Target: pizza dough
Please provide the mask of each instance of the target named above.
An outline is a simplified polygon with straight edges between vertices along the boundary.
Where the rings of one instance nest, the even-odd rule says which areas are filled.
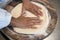
[[[22,10],[22,3],[18,4],[15,8],[12,9],[11,13],[14,18],[18,18],[22,13],[21,14]]]
[[[18,33],[27,34],[42,34],[47,35],[46,31],[49,25],[50,20],[51,18],[49,13],[46,7],[41,4],[34,2],[30,2],[36,5],[37,6],[41,7],[43,9],[41,11],[43,12],[43,16],[39,16],[39,17],[42,21],[42,23],[41,24],[33,25],[33,26],[38,28],[36,29],[32,29],[26,28],[28,29],[24,29],[17,27],[13,27],[14,31]],[[22,7],[22,3],[19,4],[13,9],[11,13],[12,13],[13,17],[18,18],[21,14]],[[26,14],[23,16],[28,17],[37,17],[31,13],[32,12],[26,11]],[[39,8],[38,10],[40,10]],[[15,10],[15,8],[16,8],[16,9]]]

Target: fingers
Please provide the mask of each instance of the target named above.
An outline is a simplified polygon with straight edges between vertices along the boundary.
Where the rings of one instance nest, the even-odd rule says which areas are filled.
[[[41,10],[42,10],[42,8],[35,5],[32,7],[34,7],[33,11],[36,12],[32,14],[36,14],[38,16],[43,16],[43,14]]]
[[[31,1],[37,2],[41,2],[42,3],[48,8],[54,11],[56,11],[49,1],[50,0],[33,0]]]

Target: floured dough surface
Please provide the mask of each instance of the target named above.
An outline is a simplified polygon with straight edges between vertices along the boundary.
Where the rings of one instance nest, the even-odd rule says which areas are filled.
[[[18,18],[22,13],[21,14],[22,10],[22,3],[18,4],[11,12],[11,13],[14,18]]]
[[[41,10],[43,12],[43,16],[39,16],[42,21],[42,23],[40,24],[33,25],[34,27],[37,27],[37,29],[30,29],[28,28],[28,29],[22,29],[22,28],[15,27],[13,28],[15,32],[16,31],[17,33],[23,33],[23,34],[44,34],[44,35],[47,35],[46,30],[47,30],[49,23],[51,17],[49,16],[48,10],[46,9],[46,7],[41,4],[38,3],[32,2],[34,4],[37,6],[41,7],[43,9]],[[26,11],[26,14],[24,15],[25,17],[37,17],[33,14],[31,12],[28,11]],[[16,10],[20,11],[21,9],[19,9],[18,7],[16,7],[17,9],[15,9],[15,13],[17,13]],[[17,6],[19,6],[19,7],[22,6],[22,3],[20,3],[20,6],[19,6],[19,4]],[[16,17],[17,15],[20,16],[21,14],[18,15],[18,14],[16,15],[16,16],[14,15],[15,18],[18,18]],[[22,7],[21,7],[22,8]],[[14,10],[14,9],[13,9]],[[39,10],[39,9],[38,10]],[[13,12],[12,12],[13,13]],[[21,12],[20,12],[21,13]]]

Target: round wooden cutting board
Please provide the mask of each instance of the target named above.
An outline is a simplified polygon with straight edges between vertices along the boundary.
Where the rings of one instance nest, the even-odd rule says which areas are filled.
[[[51,34],[55,27],[57,22],[57,18],[56,11],[54,8],[55,7],[51,7],[53,6],[46,0],[42,0],[38,1],[37,0],[33,0],[31,1],[39,3],[45,6],[48,10],[51,17],[50,24],[48,27],[46,31],[47,35],[39,34],[41,35],[28,34],[16,33],[13,29],[15,28],[12,28],[12,25],[10,25],[2,30],[3,33],[7,35],[11,38],[15,40],[34,40],[43,39],[47,37],[47,36]],[[5,8],[9,11],[10,10],[11,11],[17,6],[15,5],[15,6],[8,4],[10,5]],[[16,3],[14,2],[10,3],[13,4],[11,3],[15,4]],[[11,7],[9,10],[9,6]],[[13,17],[15,17],[16,18],[14,14]],[[16,11],[17,11],[17,10],[16,9]],[[12,13],[13,13],[14,12],[12,12]],[[19,14],[19,16],[20,16],[20,15]]]

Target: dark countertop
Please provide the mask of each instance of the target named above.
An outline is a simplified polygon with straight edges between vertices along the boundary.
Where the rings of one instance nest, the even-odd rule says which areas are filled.
[[[5,40],[1,34],[0,35],[0,40]]]

